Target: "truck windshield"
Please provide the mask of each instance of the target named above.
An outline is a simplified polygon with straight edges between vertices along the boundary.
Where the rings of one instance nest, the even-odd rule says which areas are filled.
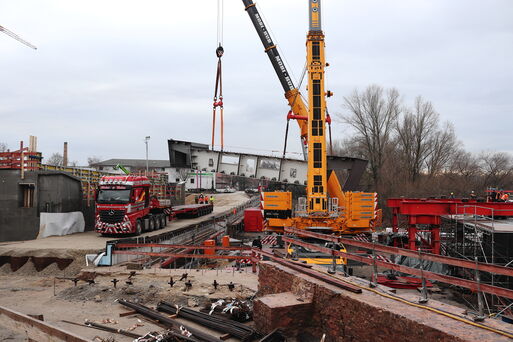
[[[109,204],[116,204],[129,203],[130,197],[130,189],[115,190],[111,189],[103,190],[99,190],[97,200],[98,203]]]

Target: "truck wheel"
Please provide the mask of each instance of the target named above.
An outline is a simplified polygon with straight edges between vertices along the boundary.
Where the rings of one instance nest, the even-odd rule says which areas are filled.
[[[160,228],[162,229],[166,227],[166,218],[165,214],[162,214],[160,217]]]
[[[148,231],[154,231],[155,229],[155,221],[154,217],[150,217],[149,220],[149,227]]]
[[[139,220],[136,220],[136,230],[135,234],[138,235],[140,235],[142,232],[142,224],[141,220],[137,219]]]

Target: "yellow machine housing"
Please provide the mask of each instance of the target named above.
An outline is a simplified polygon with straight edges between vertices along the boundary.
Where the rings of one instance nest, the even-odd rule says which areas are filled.
[[[292,222],[291,218],[293,205],[291,192],[277,192],[262,192],[262,207],[264,211],[264,218],[266,221],[265,230],[275,232],[283,232],[283,228],[287,226],[291,226]]]

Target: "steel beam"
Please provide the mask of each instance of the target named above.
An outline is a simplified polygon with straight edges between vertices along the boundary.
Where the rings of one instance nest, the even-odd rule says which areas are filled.
[[[85,342],[90,341],[72,333],[56,327],[49,324],[13,310],[0,306],[0,324],[8,329],[24,335],[29,339],[36,341],[54,341],[77,342]]]
[[[183,254],[177,253],[155,252],[131,251],[113,251],[113,254],[128,255],[139,255],[159,257],[171,257],[188,258],[211,259],[219,259],[238,260],[249,259],[252,257],[248,255],[244,256],[230,255],[218,255],[196,254]]]
[[[194,245],[185,245],[171,244],[149,243],[143,243],[139,244],[135,243],[117,243],[115,246],[116,249],[129,248],[140,248],[144,247],[163,248],[167,248],[172,249],[170,248],[183,249],[199,249],[203,250],[207,249],[222,250],[233,251],[237,251],[242,250],[251,251],[251,247],[244,246],[238,247],[228,247],[216,246]]]
[[[325,253],[328,251],[334,255],[357,261],[371,265],[376,264],[377,266],[421,277],[428,279],[442,282],[462,287],[478,292],[480,291],[511,299],[513,299],[513,290],[507,289],[485,284],[479,284],[473,281],[440,274],[428,271],[423,271],[410,267],[382,261],[378,259],[372,259],[362,256],[341,251],[337,251],[322,247],[302,241],[287,237],[283,237],[283,241],[287,242]]]
[[[286,227],[284,232],[303,236],[310,237],[333,242],[341,243],[356,247],[373,250],[379,252],[416,258],[419,258],[419,252],[413,250],[370,243],[320,233],[311,232],[293,228]],[[476,263],[473,261],[428,253],[421,253],[422,260],[426,260],[441,263],[448,265],[471,269],[475,269]],[[477,264],[480,271],[503,275],[513,277],[513,268],[489,264],[478,262]]]

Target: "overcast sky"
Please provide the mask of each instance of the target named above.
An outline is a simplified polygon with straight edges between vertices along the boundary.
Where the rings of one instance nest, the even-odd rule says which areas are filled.
[[[38,136],[39,150],[48,158],[53,152],[61,152],[63,141],[69,141],[69,159],[85,164],[88,156],[107,158],[145,158],[144,136],[150,135],[150,159],[167,159],[167,138],[207,143],[211,140],[211,111],[216,63],[216,0],[161,1],[101,0],[19,0],[0,2],[0,25],[12,30],[38,47],[37,52],[0,33],[0,140],[13,149],[30,135]],[[328,87],[336,94],[328,101],[331,113],[341,112],[343,100],[355,87],[361,89],[372,83],[397,88],[408,104],[419,94],[432,102],[444,121],[449,120],[455,125],[456,133],[467,149],[476,152],[486,149],[513,152],[511,130],[513,122],[513,0],[323,0],[323,23],[326,36],[328,69]],[[282,149],[287,105],[282,89],[240,0],[225,0],[224,47],[225,146],[232,150],[268,153]],[[292,74],[299,78],[305,61],[305,37],[307,29],[307,0],[259,0],[258,5]],[[289,151],[300,151],[298,129],[294,122],[289,137]],[[349,133],[347,127],[335,122],[334,138],[342,138]]]

